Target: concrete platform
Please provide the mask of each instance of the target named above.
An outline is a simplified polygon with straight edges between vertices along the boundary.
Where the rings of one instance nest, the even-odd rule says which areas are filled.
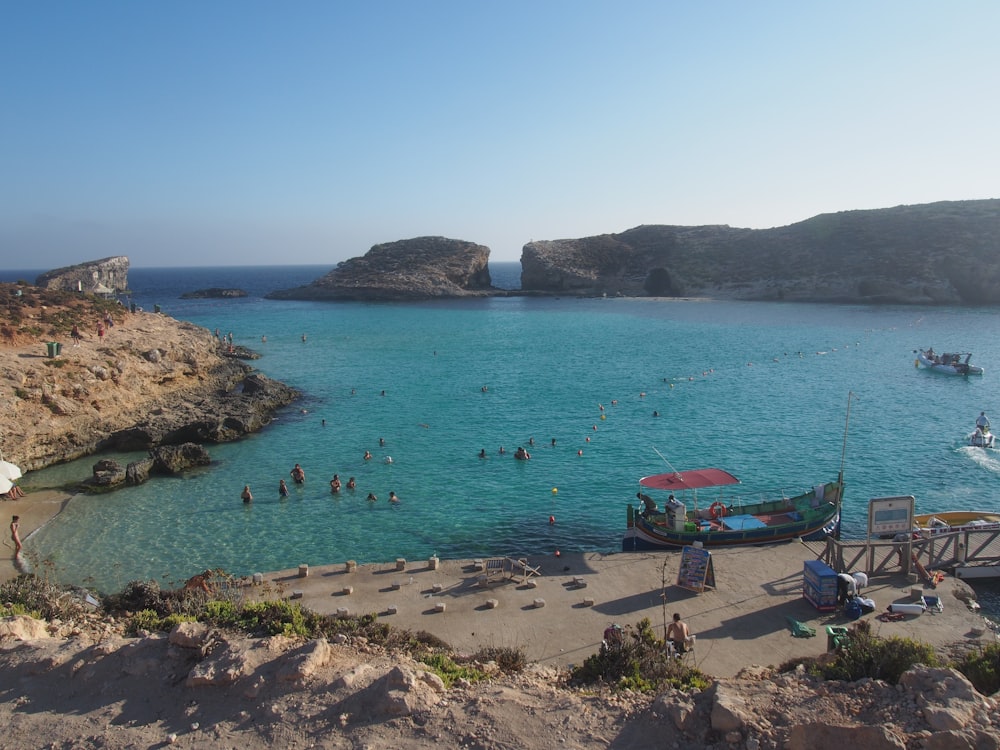
[[[541,575],[526,582],[504,578],[481,585],[482,570],[472,561],[408,561],[401,571],[394,560],[379,564],[365,564],[348,573],[348,565],[310,566],[308,578],[299,577],[298,569],[265,574],[265,586],[255,588],[259,595],[289,597],[292,591],[302,592],[301,603],[318,613],[334,615],[349,604],[351,614],[377,613],[387,623],[400,628],[431,633],[461,652],[471,653],[485,647],[522,647],[530,660],[562,666],[579,663],[599,649],[604,630],[609,624],[632,625],[647,617],[661,636],[674,611],[680,613],[698,639],[693,662],[709,675],[732,676],[747,664],[776,665],[795,657],[820,655],[827,650],[826,625],[850,625],[840,613],[820,613],[802,595],[802,564],[818,555],[803,543],[791,542],[782,545],[712,550],[716,588],[699,593],[675,586],[681,558],[679,552],[563,554],[560,558],[529,556],[530,565],[540,568]],[[971,587],[949,576],[929,593],[940,598],[944,611],[909,616],[897,622],[881,622],[875,618],[893,602],[912,602],[912,589],[922,587],[902,574],[872,578],[863,594],[876,602],[876,612],[865,616],[877,635],[912,637],[942,649],[957,642],[994,640],[981,615],[969,609],[959,596],[974,599]],[[816,628],[815,638],[793,638],[787,617]]]

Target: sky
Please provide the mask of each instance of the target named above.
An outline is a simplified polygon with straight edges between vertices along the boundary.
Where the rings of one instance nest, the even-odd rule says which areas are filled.
[[[618,232],[643,224],[781,227],[822,213],[932,202],[1000,197],[1000,4],[989,0],[790,1],[400,0],[141,0],[0,0],[0,268],[49,269],[124,254],[133,267],[328,264],[362,255],[375,244],[431,234],[486,244],[492,261],[519,261],[524,243]]]

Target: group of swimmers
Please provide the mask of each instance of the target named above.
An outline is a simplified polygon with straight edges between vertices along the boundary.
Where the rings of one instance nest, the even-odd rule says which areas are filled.
[[[289,474],[295,483],[301,485],[305,484],[305,472],[297,462]],[[335,473],[330,481],[331,494],[339,494],[342,488],[342,484],[339,474]],[[245,485],[241,494],[241,498],[246,505],[253,501],[253,495],[249,485]],[[289,497],[289,489],[285,480],[280,478],[278,489],[279,497],[284,498]],[[357,488],[356,477],[350,476],[346,484],[346,489],[353,491]],[[397,504],[401,501],[394,491],[390,491],[388,499],[390,503]],[[375,502],[379,499],[375,494],[370,492],[366,499],[370,502]],[[380,442],[384,443],[380,438]]]

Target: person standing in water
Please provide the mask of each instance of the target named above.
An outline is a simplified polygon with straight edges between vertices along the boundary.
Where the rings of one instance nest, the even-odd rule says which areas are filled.
[[[300,464],[296,463],[293,469],[291,470],[290,475],[293,480],[296,484],[300,484],[304,483],[305,479],[305,473]]]
[[[10,525],[11,538],[15,546],[15,556],[17,556],[21,553],[22,545],[19,535],[19,515],[13,515],[11,524]]]
[[[241,498],[246,505],[253,501],[253,497],[249,485],[245,485],[241,494]]]
[[[279,487],[278,489],[280,497],[288,497],[289,493],[285,480],[281,479],[279,482]]]

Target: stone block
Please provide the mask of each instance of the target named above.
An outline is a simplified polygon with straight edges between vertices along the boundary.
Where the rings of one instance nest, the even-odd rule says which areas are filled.
[[[357,565],[356,561],[352,560],[348,560],[345,564],[345,572],[352,573],[356,571]]]
[[[397,605],[393,604],[390,604],[386,609],[387,614],[396,614],[398,613],[398,609]]]
[[[344,595],[349,595],[353,594],[354,590],[354,586],[345,586],[344,588],[343,586],[341,593]]]
[[[264,581],[263,573],[257,573],[253,574],[252,580],[254,585],[262,585]]]
[[[397,558],[395,563],[396,567],[396,570],[400,571],[405,570],[406,564],[406,560],[403,558]]]
[[[446,611],[446,602],[437,602],[434,607],[435,612],[441,613]]]
[[[545,600],[541,598],[537,598],[533,600],[533,608],[541,608],[545,606]]]
[[[309,566],[306,564],[300,564],[298,568],[298,576],[303,578],[308,576],[309,572]]]
[[[349,617],[349,609],[345,607],[339,607],[336,611],[337,617],[342,619]]]
[[[498,599],[493,598],[486,600],[486,606],[491,609],[496,609],[499,605]]]
[[[293,599],[301,599],[304,595],[302,590],[293,590],[291,593],[290,598]]]
[[[440,566],[440,559],[436,556],[431,556],[428,561],[428,568],[431,570],[438,570]]]
[[[594,598],[588,597],[589,598],[584,598],[582,604],[586,607],[593,607],[595,603],[595,602]]]
[[[432,589],[433,593],[438,593],[442,592],[444,587],[443,584],[439,583],[435,583],[432,585]]]

